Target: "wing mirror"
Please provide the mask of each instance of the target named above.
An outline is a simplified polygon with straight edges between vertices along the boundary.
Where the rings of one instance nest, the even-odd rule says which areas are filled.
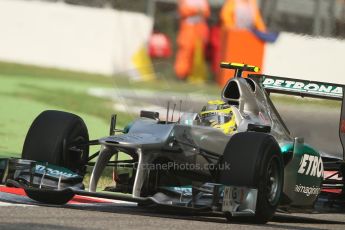
[[[156,120],[158,121],[159,119],[159,114],[158,112],[150,111],[140,111],[140,117],[143,117]]]
[[[271,126],[262,125],[256,124],[248,124],[247,132],[248,131],[252,131],[256,132],[269,133],[271,132]]]

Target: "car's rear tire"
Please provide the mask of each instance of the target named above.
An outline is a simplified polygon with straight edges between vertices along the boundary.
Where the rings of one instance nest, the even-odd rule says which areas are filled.
[[[239,186],[253,187],[258,189],[258,193],[255,216],[246,220],[262,224],[268,222],[273,216],[278,206],[283,189],[284,177],[284,166],[279,145],[272,136],[263,133],[249,132],[235,134],[230,140],[224,151],[223,162],[230,164],[230,170],[224,170],[220,171],[220,184]],[[229,213],[225,213],[228,220],[233,219]]]
[[[81,175],[84,175],[86,170],[86,164],[88,160],[89,150],[89,146],[87,145],[73,149],[70,148],[72,143],[85,143],[89,141],[89,137],[87,128],[83,120],[77,115],[65,112],[49,110],[41,113],[33,122],[26,136],[22,153],[22,158],[32,160],[51,163],[52,164],[65,167]]]

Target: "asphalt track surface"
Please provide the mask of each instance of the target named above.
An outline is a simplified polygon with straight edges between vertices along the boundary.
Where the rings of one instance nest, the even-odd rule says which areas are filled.
[[[40,206],[23,206],[11,203],[7,203],[1,204],[0,198],[0,229],[21,229],[25,230],[36,229],[129,229],[185,229],[196,229],[200,230],[207,229],[283,229],[345,229],[345,214],[277,214],[272,221],[265,225],[255,225],[244,222],[240,219],[236,219],[232,222],[228,223],[224,217],[215,216],[211,217],[181,213],[173,213],[160,210],[148,209],[131,205],[123,204],[78,205],[52,206],[38,205]],[[340,157],[338,135],[339,112],[335,109],[328,109],[322,110],[315,108],[301,109],[301,107],[292,107],[282,106],[278,108],[286,122],[291,129],[292,135],[304,135],[306,140],[310,143],[316,144],[320,147],[333,152]]]
[[[0,229],[16,229],[20,230],[41,229],[126,229],[146,229],[150,230],[155,229],[196,229],[200,230],[207,229],[285,229],[344,229],[345,223],[345,215],[337,214],[310,214],[276,215],[273,220],[265,225],[255,225],[246,223],[241,220],[235,220],[232,222],[228,222],[222,217],[210,217],[194,215],[178,214],[135,207],[112,205],[103,205],[105,206],[71,207],[23,206],[16,206],[0,207]]]

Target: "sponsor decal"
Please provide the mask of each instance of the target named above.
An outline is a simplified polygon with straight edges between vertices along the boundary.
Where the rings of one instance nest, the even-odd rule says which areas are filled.
[[[238,206],[243,202],[244,193],[243,190],[235,187],[230,187],[226,186],[224,187],[223,200],[222,211],[235,211]]]
[[[318,187],[311,187],[300,185],[295,185],[295,189],[294,191],[298,193],[302,193],[306,195],[307,197],[311,195],[315,195],[317,196],[320,192],[321,189]]]
[[[342,98],[343,92],[343,87],[340,86],[330,85],[319,83],[307,82],[290,80],[286,79],[281,79],[265,78],[263,84],[265,88],[273,89],[282,90],[293,92],[308,93],[315,95],[326,96],[337,97]]]
[[[298,173],[301,174],[309,176],[317,177],[318,178],[323,177],[323,170],[324,172],[323,163],[321,157],[317,156],[310,155],[308,154],[304,154],[300,162]]]
[[[345,120],[341,120],[341,124],[340,131],[341,133],[345,133]]]
[[[59,177],[61,176],[70,178],[72,177],[76,177],[79,175],[69,172],[65,172],[55,169],[47,167],[47,169],[45,166],[41,165],[36,165],[36,172],[44,174],[42,173],[46,172],[46,174],[52,176]]]
[[[257,193],[257,189],[252,189],[244,187],[224,186],[223,194],[222,209],[223,212],[235,212],[240,211],[239,209],[241,205],[245,205],[241,208],[246,208],[245,212],[255,212],[256,207]]]

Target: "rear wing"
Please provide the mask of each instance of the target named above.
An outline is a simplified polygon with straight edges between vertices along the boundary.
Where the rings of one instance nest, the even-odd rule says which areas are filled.
[[[299,96],[303,97],[318,98],[332,100],[342,101],[341,112],[339,127],[339,135],[343,149],[343,158],[345,161],[345,95],[345,85],[321,82],[279,77],[259,74],[251,74],[247,76],[263,88],[267,93],[274,93]]]
[[[263,88],[269,93],[271,92],[290,95],[294,95],[304,97],[318,98],[335,100],[339,100],[339,101],[343,100],[344,85],[328,83],[313,81],[308,81],[304,80],[287,78],[271,76],[267,75],[256,74],[252,74],[248,77],[255,81]]]

